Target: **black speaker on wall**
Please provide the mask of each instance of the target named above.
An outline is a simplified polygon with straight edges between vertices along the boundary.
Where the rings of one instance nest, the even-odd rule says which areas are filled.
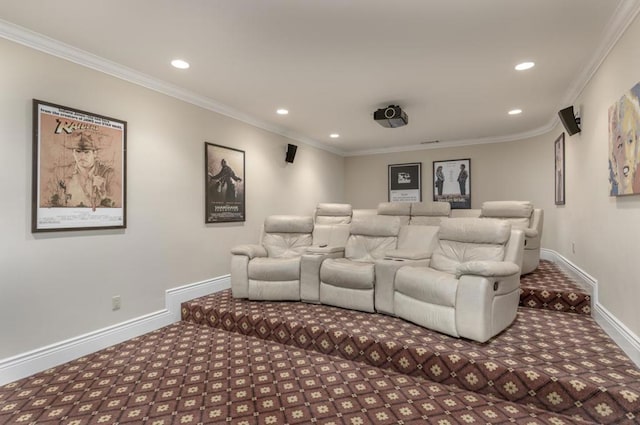
[[[581,132],[580,125],[580,118],[576,117],[574,113],[573,106],[570,106],[559,111],[558,114],[563,125],[570,137],[571,136],[580,132]]]
[[[288,144],[285,161],[289,163],[293,163],[294,161],[297,149],[297,146],[292,144]]]

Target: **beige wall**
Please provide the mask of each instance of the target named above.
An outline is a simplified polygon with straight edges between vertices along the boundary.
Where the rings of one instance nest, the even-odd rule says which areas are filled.
[[[608,179],[608,108],[640,80],[640,57],[637,53],[640,48],[640,18],[636,18],[602,64],[575,103],[582,116],[582,132],[571,137],[566,136],[566,206],[554,206],[554,186],[553,141],[564,131],[560,125],[546,135],[514,142],[455,148],[444,148],[391,154],[348,157],[345,163],[345,197],[357,208],[373,208],[379,202],[387,200],[387,164],[422,161],[423,165],[423,199],[430,200],[433,193],[432,160],[471,158],[472,194],[472,208],[479,208],[483,201],[495,199],[514,199],[529,200],[546,211],[542,245],[559,253],[597,280],[600,307],[605,309],[632,332],[636,341],[640,340],[640,316],[637,303],[640,298],[640,283],[636,267],[640,250],[640,196],[610,197]],[[575,243],[575,254],[571,245]]]
[[[608,56],[576,102],[582,113],[582,133],[568,138],[566,154],[567,168],[567,206],[558,212],[558,243],[554,248],[597,279],[599,286],[599,302],[630,329],[636,336],[640,335],[640,316],[637,302],[640,298],[640,283],[637,266],[640,250],[640,196],[610,197],[608,179],[608,108],[633,86],[640,81],[640,57],[637,53],[640,48],[640,18],[636,18]],[[571,250],[571,241],[576,243],[575,255]]]
[[[166,289],[221,276],[229,273],[229,250],[233,245],[257,241],[260,225],[266,215],[278,213],[311,214],[316,202],[343,201],[344,161],[342,157],[304,145],[152,91],[7,41],[0,39],[0,54],[3,64],[0,71],[0,190],[2,194],[0,224],[0,359],[102,328],[164,308]],[[90,231],[34,234],[30,232],[31,192],[32,97],[128,121],[127,229],[122,231]],[[204,140],[246,151],[247,223],[204,225]],[[284,159],[287,142],[299,145],[295,163],[286,165]],[[115,295],[122,295],[122,310],[111,312],[111,297]]]
[[[553,228],[555,224],[554,185],[554,141],[561,132],[558,128],[550,134],[516,142],[500,143],[450,148],[428,149],[410,152],[349,157],[345,158],[345,194],[347,201],[352,203],[355,208],[375,208],[379,202],[385,202],[388,198],[387,169],[389,164],[416,162],[422,162],[422,195],[425,202],[433,199],[433,161],[461,159],[470,158],[471,192],[472,208],[480,208],[483,201],[512,199],[517,200],[530,200],[537,207],[545,209],[545,227]],[[553,242],[555,233],[550,231],[543,234],[543,242],[547,246]]]

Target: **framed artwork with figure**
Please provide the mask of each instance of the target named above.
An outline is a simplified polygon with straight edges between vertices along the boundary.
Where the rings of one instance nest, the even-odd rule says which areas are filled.
[[[33,103],[33,167],[32,190],[32,232],[40,232],[126,228],[126,122],[116,119],[35,99]]]
[[[457,160],[433,161],[433,201],[449,202],[452,209],[471,209],[471,180],[470,159],[459,159]]]
[[[245,207],[245,152],[240,150],[211,143],[205,142],[205,223],[242,222],[246,220]]]
[[[565,205],[565,161],[564,157],[565,147],[565,134],[564,132],[554,141],[555,163],[555,205]]]
[[[404,164],[393,164],[388,166],[388,198],[389,202],[422,202],[421,177],[421,163],[406,163]]]
[[[640,194],[640,148],[637,136],[640,132],[640,83],[637,83],[620,97],[609,109],[608,114],[609,142],[608,175],[610,196],[620,196]]]

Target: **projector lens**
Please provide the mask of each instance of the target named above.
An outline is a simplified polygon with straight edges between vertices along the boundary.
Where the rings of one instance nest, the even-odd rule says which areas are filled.
[[[384,114],[385,118],[390,119],[394,118],[396,114],[395,108],[387,108],[386,110],[385,108]]]

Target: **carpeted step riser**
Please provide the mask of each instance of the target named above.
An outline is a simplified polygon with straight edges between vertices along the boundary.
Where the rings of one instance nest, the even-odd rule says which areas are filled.
[[[521,277],[521,283],[520,306],[531,308],[545,309],[553,311],[591,315],[591,297],[586,291],[581,288],[556,265],[549,261],[541,260],[537,269],[533,272]]]
[[[356,361],[445,384],[523,404],[531,404],[546,410],[604,423],[617,423],[626,418],[610,414],[611,418],[603,418],[597,413],[598,405],[616,406],[611,393],[600,389],[597,383],[574,378],[560,370],[555,373],[560,377],[546,375],[543,370],[534,366],[527,369],[514,369],[498,361],[468,358],[446,348],[441,352],[433,351],[430,345],[418,346],[408,346],[388,338],[384,342],[365,334],[353,334],[340,327],[339,323],[331,329],[323,326],[247,313],[240,313],[224,309],[203,308],[195,302],[183,304],[183,320],[307,349]],[[623,411],[639,413],[640,405],[632,402]]]

